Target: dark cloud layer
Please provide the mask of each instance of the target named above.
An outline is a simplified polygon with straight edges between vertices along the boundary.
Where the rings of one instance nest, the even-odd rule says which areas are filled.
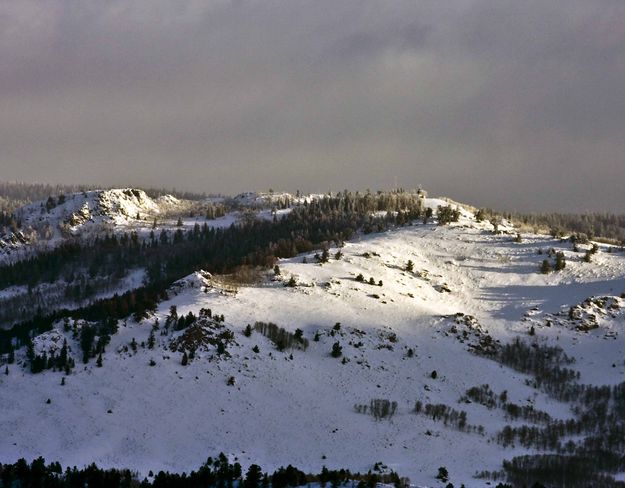
[[[0,179],[168,186],[211,192],[269,188],[310,191],[350,188],[422,187],[480,205],[523,210],[625,210],[625,3],[619,0],[491,1],[472,0],[375,2],[367,0],[326,1],[70,0],[0,0]]]

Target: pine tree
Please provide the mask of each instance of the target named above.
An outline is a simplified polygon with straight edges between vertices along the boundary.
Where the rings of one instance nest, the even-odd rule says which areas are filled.
[[[460,211],[454,208],[449,205],[445,206],[438,206],[437,210],[438,224],[443,225],[458,221],[460,216]]]
[[[552,267],[548,259],[544,259],[542,263],[540,269],[541,273],[546,274],[547,274],[552,271]]]
[[[438,479],[443,482],[447,482],[449,480],[449,476],[448,471],[445,467],[439,467],[438,469],[438,473],[436,477],[436,479]]]
[[[433,214],[433,210],[431,207],[427,207],[423,215],[423,224],[427,224],[428,220],[431,219],[431,218]]]
[[[331,354],[332,357],[337,358],[342,356],[342,347],[339,342],[335,342],[332,347]]]
[[[59,366],[62,368],[66,367],[68,355],[67,352],[68,351],[67,342],[65,338],[60,352],[59,361]]]
[[[96,363],[97,368],[98,367],[102,367],[102,354],[101,352],[98,356]]]
[[[414,264],[412,260],[408,260],[407,265],[406,263],[405,270],[408,272],[412,272],[414,268]]]
[[[322,263],[327,263],[329,260],[329,252],[328,250],[324,248],[320,259]]]
[[[83,354],[83,363],[87,364],[92,353],[93,346],[93,342],[95,335],[95,328],[85,324],[80,331],[80,343]]]
[[[252,464],[249,468],[247,472],[245,480],[243,484],[243,488],[258,488],[263,478],[263,474],[261,469],[257,464]]]

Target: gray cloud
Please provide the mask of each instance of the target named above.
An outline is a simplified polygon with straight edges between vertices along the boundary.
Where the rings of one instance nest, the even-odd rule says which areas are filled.
[[[625,90],[625,4],[617,0],[495,1],[472,0],[375,2],[367,0],[319,1],[82,0],[0,1],[0,179],[14,179],[169,186],[203,191],[228,192],[267,187],[309,191],[349,188],[389,188],[397,181],[404,187],[424,186],[434,192],[481,205],[520,210],[625,210]]]

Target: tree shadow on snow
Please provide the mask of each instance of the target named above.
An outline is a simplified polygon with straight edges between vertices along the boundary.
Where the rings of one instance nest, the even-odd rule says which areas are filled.
[[[514,285],[483,288],[482,300],[501,303],[501,307],[493,306],[493,317],[511,320],[519,320],[525,312],[535,305],[546,312],[551,313],[558,312],[563,304],[571,306],[579,303],[591,296],[615,295],[619,296],[625,292],[625,278],[581,283],[575,283],[551,285]]]

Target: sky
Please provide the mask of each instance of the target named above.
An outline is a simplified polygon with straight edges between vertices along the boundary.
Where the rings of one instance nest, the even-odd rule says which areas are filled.
[[[408,0],[281,0],[0,0],[0,180],[168,187],[211,193],[267,189],[312,192],[349,189],[425,188],[432,194],[504,210],[535,211],[625,211],[625,3],[621,0]]]

